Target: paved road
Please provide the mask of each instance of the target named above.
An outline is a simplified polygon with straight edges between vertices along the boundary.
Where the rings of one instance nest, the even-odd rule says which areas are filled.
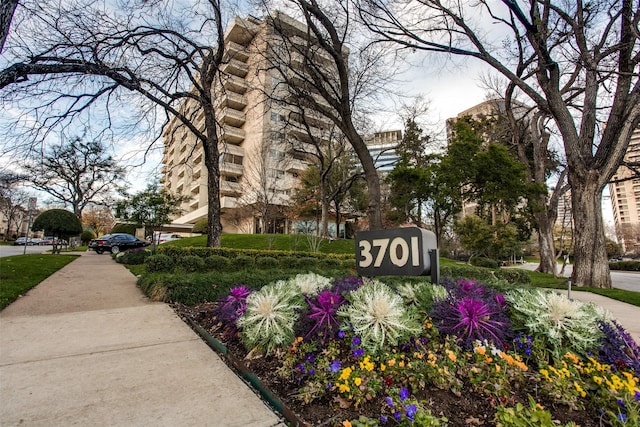
[[[0,257],[4,257],[16,255],[22,255],[25,250],[25,246],[0,245]],[[44,246],[36,245],[26,246],[26,254],[35,254],[44,252],[52,250],[52,245],[42,245]]]
[[[615,288],[632,291],[640,292],[640,272],[611,271],[612,286]],[[538,267],[538,263],[526,263],[517,267],[529,270],[534,270]],[[569,264],[565,266],[563,277],[571,277],[573,265]]]

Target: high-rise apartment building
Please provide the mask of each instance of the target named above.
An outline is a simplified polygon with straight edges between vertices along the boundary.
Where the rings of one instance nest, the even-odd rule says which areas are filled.
[[[402,140],[402,130],[393,130],[391,131],[383,131],[374,133],[365,139],[369,151],[375,163],[376,168],[380,174],[387,174],[392,171],[399,159],[396,149]]]
[[[625,166],[621,166],[613,177],[609,187],[611,198],[615,228],[618,240],[622,245],[624,253],[640,255],[640,179],[632,170]],[[625,156],[625,162],[632,163],[636,163],[640,162],[640,127],[633,134]]]
[[[302,24],[282,14],[263,20],[252,17],[245,19],[235,18],[225,33],[225,56],[220,82],[214,89],[217,100],[216,111],[220,126],[220,190],[223,230],[230,233],[287,232],[292,227],[282,209],[290,203],[290,196],[298,181],[298,174],[308,167],[312,158],[309,154],[314,148],[313,142],[322,141],[332,127],[329,120],[309,109],[304,110],[304,117],[295,109],[282,102],[274,101],[273,94],[287,90],[268,56],[279,43],[271,21],[276,19],[279,26],[285,26],[292,32],[298,31],[303,42],[306,32]],[[163,184],[169,191],[191,197],[182,206],[182,215],[174,223],[192,224],[207,216],[207,174],[202,147],[190,132],[175,119],[164,129]],[[302,58],[290,54],[291,67]],[[193,116],[202,122],[204,114],[194,111]],[[315,55],[322,62],[322,50]]]

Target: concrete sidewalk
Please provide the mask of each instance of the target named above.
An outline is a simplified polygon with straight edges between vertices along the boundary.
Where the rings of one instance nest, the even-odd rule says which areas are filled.
[[[241,380],[221,360],[166,304],[149,302],[136,287],[136,278],[123,266],[116,263],[108,256],[87,252],[47,279],[0,313],[0,425],[57,426],[217,426],[284,427],[285,423]]]

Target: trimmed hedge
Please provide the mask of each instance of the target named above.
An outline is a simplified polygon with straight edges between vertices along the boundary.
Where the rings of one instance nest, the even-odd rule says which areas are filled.
[[[506,269],[500,269],[494,270],[487,268],[468,266],[457,266],[443,266],[440,268],[441,276],[447,276],[455,279],[458,278],[474,278],[481,281],[488,281],[497,279],[506,281],[513,284],[522,284],[529,285],[531,281],[530,277],[525,270],[512,268]]]
[[[169,272],[173,271],[175,264],[174,260],[170,257],[166,255],[162,254],[156,254],[148,257],[145,261],[145,266],[148,272],[152,273],[157,272]]]
[[[231,287],[245,285],[257,289],[278,280],[286,280],[302,272],[299,271],[285,271],[277,269],[263,270],[254,269],[232,272],[219,272],[182,274],[152,273],[141,276],[138,280],[138,286],[151,300],[169,303],[180,303],[188,305],[192,305],[208,301],[214,301],[223,296],[227,295]],[[330,277],[344,277],[350,274],[342,270],[317,270],[312,272]]]
[[[157,248],[158,253],[164,254],[176,259],[189,255],[200,256],[198,257],[206,258],[212,255],[217,255],[229,258],[234,258],[240,256],[247,256],[255,259],[261,256],[267,256],[275,258],[279,260],[285,257],[306,258],[310,257],[315,260],[320,259],[335,259],[339,260],[354,259],[354,255],[350,254],[335,254],[315,253],[295,251],[262,250],[250,249],[240,249],[217,247],[181,247],[169,245],[161,245]]]
[[[496,260],[490,258],[484,257],[472,257],[469,261],[471,265],[478,267],[483,267],[487,268],[496,269],[500,267],[500,263]]]
[[[610,270],[636,271],[640,271],[640,261],[621,261],[617,262],[609,263]]]
[[[150,251],[142,249],[134,249],[121,252],[113,256],[116,262],[127,265],[137,265],[144,264],[146,259],[153,255]]]

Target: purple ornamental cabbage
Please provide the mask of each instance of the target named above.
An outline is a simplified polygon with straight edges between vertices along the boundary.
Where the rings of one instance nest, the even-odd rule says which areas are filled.
[[[229,325],[235,325],[235,321],[243,315],[246,311],[246,303],[247,297],[254,291],[243,285],[241,286],[231,288],[228,295],[220,299],[221,305],[213,312],[220,320]]]
[[[339,321],[336,314],[337,310],[346,300],[338,291],[324,290],[319,292],[317,296],[306,299],[310,309],[306,317],[314,324],[306,335],[308,337],[315,334],[320,336],[323,341],[334,338],[339,330]]]
[[[345,277],[340,279],[335,279],[332,286],[332,290],[343,295],[349,292],[356,291],[363,283],[363,279],[360,277],[354,276]]]
[[[486,340],[494,343],[500,347],[504,347],[512,335],[510,321],[506,312],[507,306],[504,296],[474,280],[465,280],[459,279],[456,284],[448,281],[447,285],[450,291],[449,297],[434,304],[431,314],[441,332],[455,336],[468,348],[472,348],[474,340]]]
[[[601,361],[610,365],[616,369],[629,369],[633,370],[636,376],[640,377],[640,348],[635,342],[632,336],[618,323],[615,320],[611,323],[603,321],[599,321],[599,327],[604,335],[599,341],[600,347],[599,352]]]

